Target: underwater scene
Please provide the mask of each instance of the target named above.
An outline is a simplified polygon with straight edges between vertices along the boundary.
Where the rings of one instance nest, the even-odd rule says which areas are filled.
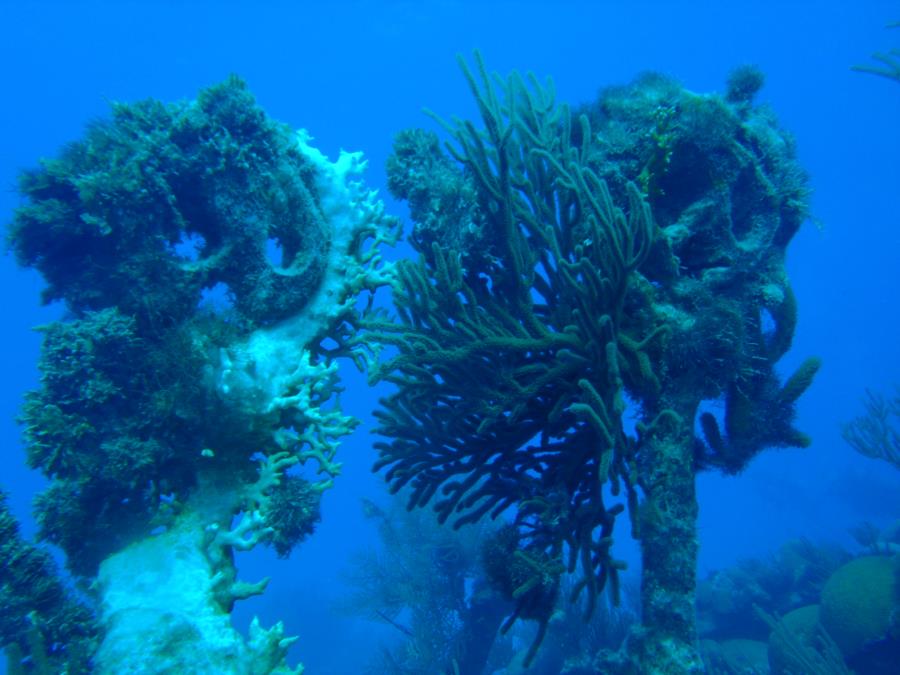
[[[900,4],[880,1],[432,0],[239,1],[235,0],[0,0],[0,222],[3,226],[0,446],[0,674],[419,675],[897,675],[900,662]]]

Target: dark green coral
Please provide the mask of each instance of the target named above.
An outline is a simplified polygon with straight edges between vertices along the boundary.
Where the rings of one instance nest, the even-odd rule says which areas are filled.
[[[631,461],[634,449],[621,424],[623,367],[652,389],[653,373],[641,366],[659,333],[654,327],[618,339],[631,272],[649,255],[656,232],[637,189],[630,188],[627,212],[615,206],[606,187],[587,164],[587,144],[573,147],[568,109],[554,103],[552,90],[513,76],[499,89],[482,69],[479,80],[466,70],[486,127],[485,133],[463,124],[452,127],[459,149],[454,152],[475,180],[481,214],[496,243],[496,253],[480,265],[464,266],[465,257],[434,243],[421,264],[401,266],[395,299],[407,326],[379,339],[397,343],[401,353],[382,367],[382,373],[403,386],[385,402],[380,431],[394,440],[378,445],[393,490],[412,485],[411,505],[424,505],[434,496],[440,519],[454,518],[456,526],[515,507],[522,534],[520,557],[583,574],[576,592],[587,589],[590,603],[621,567],[609,554],[613,524],[623,505],[607,505],[604,483],[636,499]],[[525,612],[545,625],[551,605],[543,602],[545,613]],[[529,592],[516,595],[522,615]],[[525,566],[537,580],[541,569]],[[522,588],[534,587],[523,578]]]
[[[97,628],[93,611],[63,580],[49,552],[30,544],[21,537],[18,524],[8,509],[5,492],[0,491],[0,609],[0,648],[23,659],[21,672],[54,673],[87,673],[97,637]]]

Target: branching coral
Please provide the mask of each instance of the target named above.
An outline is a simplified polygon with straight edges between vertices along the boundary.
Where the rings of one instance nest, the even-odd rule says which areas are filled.
[[[374,376],[398,385],[378,412],[380,461],[393,490],[411,487],[410,508],[432,502],[440,518],[459,526],[512,510],[516,537],[510,556],[524,571],[507,590],[519,609],[545,626],[553,602],[532,603],[535,588],[554,590],[553,578],[565,569],[581,573],[572,595],[586,594],[588,615],[604,587],[616,594],[620,563],[610,554],[615,518],[627,509],[644,554],[643,614],[646,633],[631,642],[645,663],[674,672],[695,672],[700,666],[693,645],[695,471],[709,466],[736,473],[764,447],[808,444],[808,439],[792,427],[795,402],[812,380],[819,362],[808,360],[782,385],[773,367],[790,346],[797,308],[783,269],[784,249],[804,218],[805,179],[793,160],[791,144],[766,111],[754,108],[746,96],[735,102],[693,94],[664,78],[649,75],[630,87],[611,89],[577,115],[554,100],[552,84],[518,76],[491,77],[476,54],[476,73],[462,66],[479,108],[483,128],[462,119],[443,124],[452,137],[448,158],[426,132],[406,132],[398,138],[389,184],[411,203],[419,262],[400,265],[394,290],[399,322],[371,322],[375,340],[396,345],[398,352],[375,369]],[[693,433],[701,402],[714,399],[725,404],[725,431],[715,415],[701,417],[703,436]],[[629,403],[638,421],[633,433],[625,423]]]
[[[412,484],[411,506],[425,504],[441,488],[436,507],[441,521],[453,516],[456,527],[515,505],[522,530],[521,560],[557,559],[568,544],[570,571],[580,565],[584,577],[576,593],[586,587],[592,599],[611,577],[614,589],[620,565],[608,555],[614,521],[622,506],[607,506],[602,487],[610,481],[636,499],[629,462],[634,447],[618,420],[623,409],[619,363],[624,356],[617,337],[624,298],[632,271],[647,257],[654,235],[652,220],[636,189],[631,189],[628,215],[614,206],[606,187],[586,164],[586,148],[571,145],[569,110],[555,105],[552,89],[512,76],[499,92],[482,69],[482,85],[466,70],[485,122],[485,133],[466,123],[451,127],[460,146],[456,157],[476,176],[482,212],[489,212],[495,259],[477,270],[463,269],[459,255],[434,242],[428,260],[400,267],[396,301],[409,328],[376,334],[377,340],[399,344],[400,354],[380,368],[385,377],[404,386],[387,401],[380,432],[396,439],[380,446],[393,490]],[[535,583],[525,574],[512,596],[526,598]],[[635,360],[654,334],[628,342]],[[545,624],[553,605],[552,598],[537,615]]]

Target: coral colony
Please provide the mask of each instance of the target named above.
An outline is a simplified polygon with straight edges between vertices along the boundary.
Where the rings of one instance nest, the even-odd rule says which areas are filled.
[[[482,673],[495,638],[528,621],[535,627],[519,667],[537,661],[560,607],[578,607],[582,624],[620,601],[622,563],[615,555],[615,537],[634,536],[641,546],[640,613],[620,648],[595,653],[578,673],[703,673],[696,615],[696,473],[707,470],[737,474],[763,449],[810,444],[793,425],[795,406],[820,366],[812,357],[783,379],[776,368],[792,343],[798,307],[785,271],[785,251],[807,214],[807,182],[790,140],[768,109],[753,103],[763,77],[753,68],[735,70],[724,95],[692,93],[669,78],[649,74],[575,109],[556,101],[551,81],[490,75],[476,52],[473,66],[460,62],[481,116],[478,121],[438,119],[449,142],[419,128],[399,132],[388,165],[388,188],[411,209],[410,242],[419,259],[385,263],[381,250],[399,239],[400,224],[361,183],[362,156],[345,152],[333,163],[313,147],[311,137],[270,120],[237,77],[202,91],[194,102],[115,104],[110,119],[92,124],[83,137],[20,178],[25,204],[14,213],[7,238],[18,261],[44,276],[44,302],[63,301],[66,317],[41,328],[40,387],[27,394],[22,412],[29,464],[50,480],[35,502],[40,539],[62,549],[72,582],[59,575],[49,554],[22,538],[0,498],[0,637],[13,672],[300,673],[285,660],[292,639],[280,625],[235,630],[229,616],[236,601],[264,592],[268,580],[237,579],[235,554],[265,543],[283,557],[314,530],[323,494],[340,474],[337,447],[358,421],[339,406],[339,360],[350,360],[390,388],[377,409],[377,469],[413,512],[428,505],[446,527],[419,543],[444,552],[430,557],[434,574],[450,573],[459,560],[480,570],[479,594],[459,594],[459,630],[435,672]],[[478,554],[454,555],[450,527],[479,532]],[[787,645],[797,637],[775,616],[754,619]],[[370,297],[383,286],[392,292],[392,309],[377,309]],[[716,585],[706,582],[699,607],[715,606]],[[868,431],[860,426],[847,432],[864,445]],[[387,516],[373,505],[369,509],[389,531]]]

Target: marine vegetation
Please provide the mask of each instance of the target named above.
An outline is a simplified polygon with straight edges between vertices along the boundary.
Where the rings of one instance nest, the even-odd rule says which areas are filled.
[[[900,82],[900,49],[894,48],[884,52],[877,52],[872,55],[872,59],[878,64],[866,64],[853,66],[853,70],[876,75]],[[886,27],[891,28],[900,28],[900,22],[892,22]]]
[[[695,567],[697,551],[695,473],[706,468],[736,474],[765,447],[808,446],[810,440],[792,426],[796,402],[811,382],[820,362],[810,358],[782,381],[775,366],[791,346],[798,310],[784,267],[785,250],[806,216],[806,178],[794,159],[793,143],[768,110],[752,103],[763,77],[749,69],[733,77],[725,96],[694,94],[662,75],[646,75],[629,86],[605,90],[595,102],[575,110],[555,100],[552,83],[514,73],[506,78],[490,75],[476,52],[474,71],[460,60],[481,119],[440,121],[452,140],[444,149],[434,133],[416,129],[399,133],[388,168],[390,191],[409,205],[418,260],[400,263],[393,289],[397,320],[370,322],[373,339],[397,348],[373,370],[373,377],[396,385],[379,410],[379,461],[392,490],[409,489],[409,508],[432,504],[439,518],[458,527],[508,513],[513,529],[500,529],[504,562],[495,567],[494,585],[515,605],[503,630],[519,618],[536,620],[539,630],[525,662],[532,661],[549,624],[564,572],[579,574],[569,599],[583,599],[588,616],[605,589],[617,600],[621,565],[611,549],[618,515],[625,513],[642,550],[642,625],[628,638],[628,658],[646,672],[701,672],[694,616]]]
[[[893,396],[886,397],[876,392],[868,391],[864,402],[865,414],[854,419],[842,427],[842,435],[845,441],[857,452],[865,456],[887,462],[900,470],[900,387],[897,387]]]
[[[491,587],[485,573],[483,544],[496,526],[485,524],[458,532],[440,526],[432,513],[425,511],[407,511],[398,503],[400,494],[384,509],[368,501],[364,502],[366,516],[377,526],[381,544],[378,550],[359,551],[345,574],[351,593],[343,605],[352,613],[391,627],[394,640],[384,646],[368,672],[381,675],[412,675],[420,673],[472,673],[491,672],[506,664],[503,660],[489,660],[495,646],[499,626],[511,608],[510,603]]]
[[[50,486],[35,501],[40,538],[63,549],[70,572],[93,584],[99,645],[91,663],[95,672],[289,673],[285,655],[291,642],[280,623],[265,631],[254,621],[246,638],[231,626],[229,614],[236,601],[262,592],[268,581],[238,581],[233,553],[267,542],[283,557],[315,528],[321,495],[338,475],[337,446],[358,422],[340,410],[336,357],[356,357],[347,342],[363,315],[356,299],[389,281],[391,267],[380,260],[379,245],[395,240],[397,224],[356,178],[365,166],[359,154],[343,153],[334,164],[309,144],[311,139],[269,119],[237,77],[202,91],[195,101],[166,104],[155,101],[113,105],[112,118],[92,123],[83,138],[21,176],[20,190],[25,199],[9,227],[9,244],[19,263],[37,270],[45,280],[44,302],[63,301],[66,317],[43,328],[40,388],[28,393],[22,414],[29,464],[46,474]],[[37,658],[20,614],[10,641],[34,662]],[[46,646],[54,642],[39,614],[34,623]]]
[[[505,636],[497,631],[514,605],[492,582],[492,568],[506,561],[502,545],[518,541],[513,527],[502,527],[485,520],[459,531],[440,525],[432,511],[419,509],[408,511],[404,508],[406,496],[401,490],[383,508],[365,500],[365,514],[377,524],[381,547],[359,552],[345,575],[352,592],[343,604],[347,610],[394,629],[367,672],[376,675],[417,675],[423,673],[467,673],[520,672],[536,626],[517,623]],[[527,672],[533,675],[588,672],[597,653],[617,650],[635,617],[630,609],[599,602],[588,623],[583,620],[584,599],[574,604],[559,596],[547,630],[547,638]],[[572,574],[561,577],[561,588],[570,590],[579,581]]]

